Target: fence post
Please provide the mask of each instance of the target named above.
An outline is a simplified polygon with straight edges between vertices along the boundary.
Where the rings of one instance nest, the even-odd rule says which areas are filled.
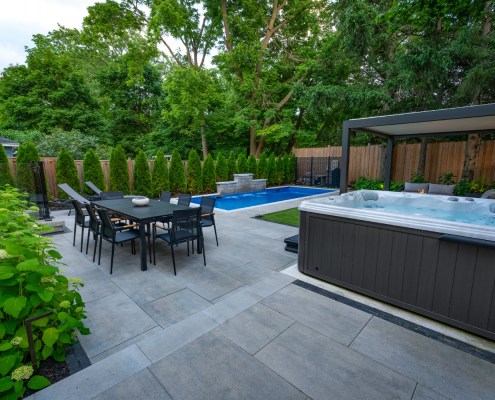
[[[313,180],[313,156],[311,156],[310,171],[310,182],[309,186],[312,186]]]

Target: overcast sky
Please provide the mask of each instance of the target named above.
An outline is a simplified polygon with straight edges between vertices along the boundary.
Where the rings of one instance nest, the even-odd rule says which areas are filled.
[[[83,19],[87,14],[87,7],[98,2],[94,0],[0,0],[2,4],[2,12],[0,12],[0,71],[12,64],[24,64],[26,54],[23,46],[33,47],[33,43],[31,40],[33,35],[40,33],[45,35],[50,31],[58,29],[57,23],[66,27],[81,29]],[[174,50],[179,46],[179,42],[168,39],[168,43]],[[209,67],[211,57],[208,57],[207,63]]]

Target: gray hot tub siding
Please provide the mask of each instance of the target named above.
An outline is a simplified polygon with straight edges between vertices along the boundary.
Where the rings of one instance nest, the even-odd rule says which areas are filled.
[[[408,228],[300,211],[299,253],[298,264],[301,272],[417,313],[479,335],[495,340],[495,250],[490,248],[439,240],[443,234]]]

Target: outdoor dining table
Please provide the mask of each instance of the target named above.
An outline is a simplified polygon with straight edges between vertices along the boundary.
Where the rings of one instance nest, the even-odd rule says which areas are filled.
[[[117,214],[122,217],[139,223],[140,245],[140,250],[141,270],[146,272],[147,268],[146,235],[146,224],[148,227],[150,233],[149,227],[150,223],[155,222],[172,215],[175,210],[186,210],[191,208],[188,207],[155,200],[150,200],[148,204],[144,206],[135,206],[132,202],[132,198],[122,198],[124,199],[107,200],[91,201],[91,204],[99,208],[103,208],[109,210],[113,214]],[[198,242],[198,254],[203,251]]]

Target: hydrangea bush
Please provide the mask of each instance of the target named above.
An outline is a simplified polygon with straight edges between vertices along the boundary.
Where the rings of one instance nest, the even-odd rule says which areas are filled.
[[[74,344],[78,332],[85,335],[90,333],[81,320],[85,318],[84,303],[77,289],[83,285],[80,279],[63,277],[57,265],[65,265],[60,262],[62,257],[55,249],[55,245],[50,238],[43,237],[39,234],[53,229],[37,223],[34,218],[26,213],[27,210],[37,211],[37,207],[28,208],[28,203],[16,188],[6,185],[0,189],[0,377],[0,398],[13,400],[23,396],[27,386],[32,389],[40,389],[51,384],[46,378],[35,375],[30,356],[25,320],[36,315],[52,311],[52,315],[31,323],[38,367],[40,362],[51,356],[57,361],[65,361],[65,349],[68,344]]]

